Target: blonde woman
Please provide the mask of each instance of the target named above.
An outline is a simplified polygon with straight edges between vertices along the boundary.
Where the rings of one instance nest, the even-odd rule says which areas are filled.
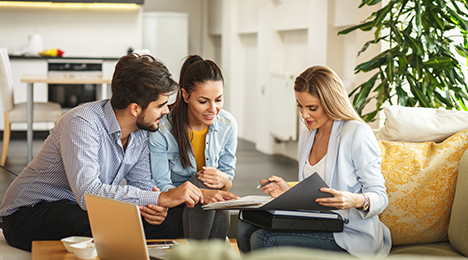
[[[363,122],[353,108],[348,98],[347,92],[340,79],[331,69],[321,66],[315,66],[307,69],[296,78],[294,87],[297,103],[304,123],[309,131],[301,134],[299,142],[299,182],[316,172],[323,178],[330,188],[324,188],[320,191],[332,194],[331,198],[320,198],[315,201],[322,205],[338,208],[341,215],[350,221],[344,225],[344,231],[332,233],[303,231],[297,232],[268,230],[259,228],[241,221],[238,226],[238,240],[239,248],[244,252],[257,249],[280,246],[294,246],[346,252],[359,257],[364,256],[386,256],[391,248],[391,239],[389,229],[379,220],[378,215],[387,207],[388,199],[380,166],[381,159],[379,146],[369,126]],[[264,192],[275,198],[291,187],[280,177],[272,176],[267,180],[263,180],[259,183],[272,182],[262,188]]]

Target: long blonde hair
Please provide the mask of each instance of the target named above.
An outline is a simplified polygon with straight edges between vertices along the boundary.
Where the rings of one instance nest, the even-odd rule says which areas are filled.
[[[329,68],[324,66],[314,66],[307,69],[296,78],[295,83],[294,90],[298,92],[306,92],[318,98],[327,116],[333,120],[354,120],[364,122],[362,120],[352,106],[345,88],[341,80],[335,72]]]

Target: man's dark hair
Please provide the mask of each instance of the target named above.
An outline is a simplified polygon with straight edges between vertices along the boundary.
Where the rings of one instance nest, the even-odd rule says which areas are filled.
[[[138,104],[143,110],[147,108],[150,103],[159,99],[160,94],[175,92],[178,84],[171,78],[171,75],[165,65],[160,61],[149,55],[141,55],[133,53],[128,55],[121,57],[116,66],[111,85],[112,91],[111,103],[114,109],[122,110],[126,108],[132,103]]]

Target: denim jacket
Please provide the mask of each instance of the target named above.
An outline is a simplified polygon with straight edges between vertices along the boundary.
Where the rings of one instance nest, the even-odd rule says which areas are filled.
[[[149,135],[149,144],[152,176],[156,183],[158,188],[163,192],[176,187],[189,180],[193,174],[196,174],[196,162],[192,152],[190,152],[190,159],[192,166],[184,169],[181,164],[178,144],[171,131],[172,127],[169,121],[169,115],[162,118],[159,126],[159,130]],[[217,116],[213,124],[209,126],[208,132],[206,136],[205,155],[205,165],[216,168],[221,171],[226,173],[231,181],[234,177],[235,164],[237,160],[235,155],[237,148],[237,123],[234,117],[227,111],[221,110]]]

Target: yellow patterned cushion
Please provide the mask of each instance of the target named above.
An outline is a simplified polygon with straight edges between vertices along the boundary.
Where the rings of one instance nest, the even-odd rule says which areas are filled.
[[[379,140],[382,157],[382,173],[385,179],[389,201],[389,205],[380,215],[380,219],[391,231],[393,245],[400,245],[429,243],[447,240],[448,227],[460,160],[463,154],[468,147],[468,128],[453,135],[440,143],[428,142],[418,143],[394,142]]]

